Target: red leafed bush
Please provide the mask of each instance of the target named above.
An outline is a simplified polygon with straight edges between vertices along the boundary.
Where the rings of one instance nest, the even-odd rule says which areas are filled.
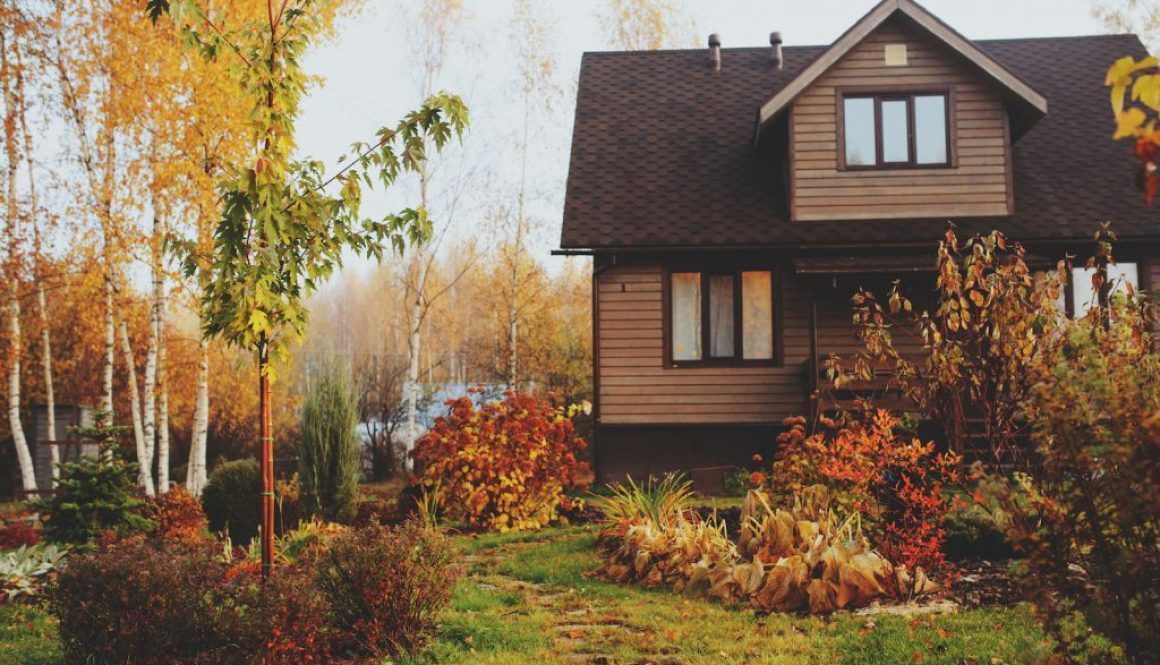
[[[417,444],[413,454],[422,469],[421,483],[436,499],[444,515],[474,528],[504,531],[541,528],[559,520],[561,511],[572,507],[566,492],[581,486],[581,478],[588,470],[588,465],[576,457],[587,445],[583,439],[575,435],[572,418],[580,407],[559,408],[532,395],[510,391],[502,401],[488,403],[477,409],[468,397],[448,401],[449,415],[437,419],[433,427]]]
[[[434,633],[439,612],[449,603],[459,572],[454,565],[456,552],[451,542],[441,534],[411,521],[401,526],[392,528],[375,524],[347,532],[334,540],[327,555],[316,563],[318,587],[330,608],[330,618],[344,652],[370,656],[395,656],[416,651],[426,644]]]
[[[220,543],[138,537],[119,540],[71,560],[49,592],[51,610],[59,620],[59,633],[66,664],[202,665],[285,665],[338,663],[342,658],[379,659],[416,651],[434,635],[437,615],[448,603],[456,582],[455,551],[448,539],[413,523],[395,529],[374,524],[335,535],[325,552],[276,567],[270,579],[262,583],[259,566],[249,560],[233,561],[222,552]]]
[[[236,602],[220,602],[223,598],[239,596],[224,581],[224,565],[215,560],[215,548],[207,545],[153,541],[134,538],[70,560],[49,592],[52,612],[59,620],[60,639],[66,663],[135,663],[143,665],[181,663],[238,663],[247,662],[239,647],[239,635],[224,628],[241,625]]]
[[[149,499],[144,510],[144,516],[153,521],[157,525],[152,532],[155,536],[167,539],[193,541],[204,540],[209,537],[207,517],[199,500],[182,487],[176,486],[167,492]]]
[[[771,479],[773,491],[783,495],[799,493],[803,488],[819,482],[831,489],[840,506],[849,511],[856,511],[869,518],[873,542],[886,558],[911,570],[920,568],[928,573],[937,572],[946,576],[952,572],[942,550],[945,537],[944,521],[953,503],[944,497],[944,486],[958,481],[960,458],[952,452],[937,452],[933,443],[922,443],[916,437],[908,441],[897,433],[900,423],[898,418],[886,410],[878,410],[840,426],[828,421],[826,430],[807,436],[802,418],[787,420],[789,429],[779,437],[779,447]],[[898,589],[899,595],[911,595],[912,589]]]
[[[0,526],[0,550],[7,549],[17,549],[23,546],[33,546],[39,543],[41,539],[39,532],[33,527],[26,523],[21,521],[17,521],[6,525]]]
[[[247,620],[244,641],[248,646],[247,650],[255,655],[253,662],[258,665],[289,665],[312,664],[324,665],[335,661],[336,632],[326,618],[330,605],[315,584],[315,570],[307,566],[294,566],[280,567],[264,584],[258,585],[259,572],[256,566],[246,574],[253,583],[250,587],[255,595],[253,614]]]

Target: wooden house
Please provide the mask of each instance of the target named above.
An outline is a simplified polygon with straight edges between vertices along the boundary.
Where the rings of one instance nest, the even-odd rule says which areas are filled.
[[[776,32],[767,48],[722,48],[714,35],[708,49],[585,54],[581,69],[560,253],[593,255],[593,298],[596,467],[600,479],[746,462],[754,452],[770,454],[778,426],[785,417],[809,412],[822,383],[821,360],[832,354],[851,354],[859,347],[851,322],[850,296],[859,285],[881,291],[901,276],[919,304],[933,285],[933,251],[951,219],[962,237],[999,228],[1038,257],[1090,256],[1098,222],[1110,219],[1120,237],[1115,270],[1144,290],[1160,283],[1160,220],[1135,187],[1132,145],[1115,141],[1104,73],[1117,58],[1146,54],[1135,35],[972,41],[911,0],[884,0],[829,46],[783,46]],[[1083,306],[1085,278],[1077,274],[1068,293],[1068,309]]]

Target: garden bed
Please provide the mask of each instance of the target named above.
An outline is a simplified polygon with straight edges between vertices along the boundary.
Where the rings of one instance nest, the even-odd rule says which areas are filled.
[[[824,618],[776,614],[764,616],[709,601],[594,580],[587,574],[601,564],[595,547],[596,527],[577,527],[529,533],[456,537],[466,572],[455,590],[450,608],[444,612],[436,641],[424,652],[404,662],[413,664],[476,663],[654,663],[687,664],[734,662],[765,664],[831,663],[847,665],[911,662],[953,665],[961,663],[1029,663],[1042,653],[1042,634],[1025,607],[997,607],[910,616],[860,616],[842,611]],[[41,609],[5,609],[0,617],[0,665],[59,663],[51,621]]]

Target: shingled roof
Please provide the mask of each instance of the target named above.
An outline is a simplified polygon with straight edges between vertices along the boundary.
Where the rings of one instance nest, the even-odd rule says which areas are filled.
[[[561,247],[598,249],[707,247],[730,248],[822,246],[935,240],[944,232],[946,219],[859,221],[789,222],[781,164],[753,146],[756,111],[829,47],[823,46],[785,47],[785,70],[772,68],[768,48],[722,49],[722,71],[712,71],[706,49],[585,54],[582,61],[561,243]],[[1014,144],[1015,215],[1009,218],[954,219],[964,233],[1000,228],[1013,237],[1028,240],[1088,239],[1099,220],[1111,220],[1121,238],[1160,238],[1160,211],[1148,210],[1134,184],[1135,161],[1130,143],[1111,140],[1113,126],[1104,80],[1108,66],[1123,55],[1144,56],[1147,50],[1133,35],[975,41],[975,45],[1047,98],[1050,112]]]

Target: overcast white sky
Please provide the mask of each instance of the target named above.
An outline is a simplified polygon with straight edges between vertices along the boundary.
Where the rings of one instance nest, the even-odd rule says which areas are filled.
[[[307,60],[308,69],[326,79],[309,97],[300,126],[299,142],[303,153],[332,161],[351,141],[368,138],[379,125],[390,124],[418,102],[411,19],[419,0],[368,0],[370,6],[357,17],[341,24],[339,38],[316,49]],[[464,0],[472,17],[453,42],[452,53],[441,87],[464,96],[473,112],[473,125],[461,149],[439,166],[445,192],[454,181],[467,183],[454,227],[459,235],[476,234],[485,239],[481,226],[499,192],[510,192],[518,175],[510,142],[520,124],[509,26],[512,14],[512,0]],[[552,33],[563,96],[555,109],[539,113],[543,126],[536,138],[531,170],[538,200],[534,210],[542,228],[535,250],[546,259],[550,249],[557,246],[570,141],[575,83],[582,52],[610,48],[597,19],[604,0],[540,0],[536,5]],[[702,46],[709,32],[720,32],[725,47],[767,45],[769,32],[780,29],[787,45],[829,44],[876,3],[869,0],[720,0],[705,2],[684,3],[694,24],[680,40],[682,46]],[[926,7],[970,39],[1090,34],[1104,31],[1091,14],[1092,0],[925,0]],[[405,185],[387,201],[375,199],[372,206],[412,204],[414,188]],[[438,219],[442,211],[437,203],[432,211]]]

